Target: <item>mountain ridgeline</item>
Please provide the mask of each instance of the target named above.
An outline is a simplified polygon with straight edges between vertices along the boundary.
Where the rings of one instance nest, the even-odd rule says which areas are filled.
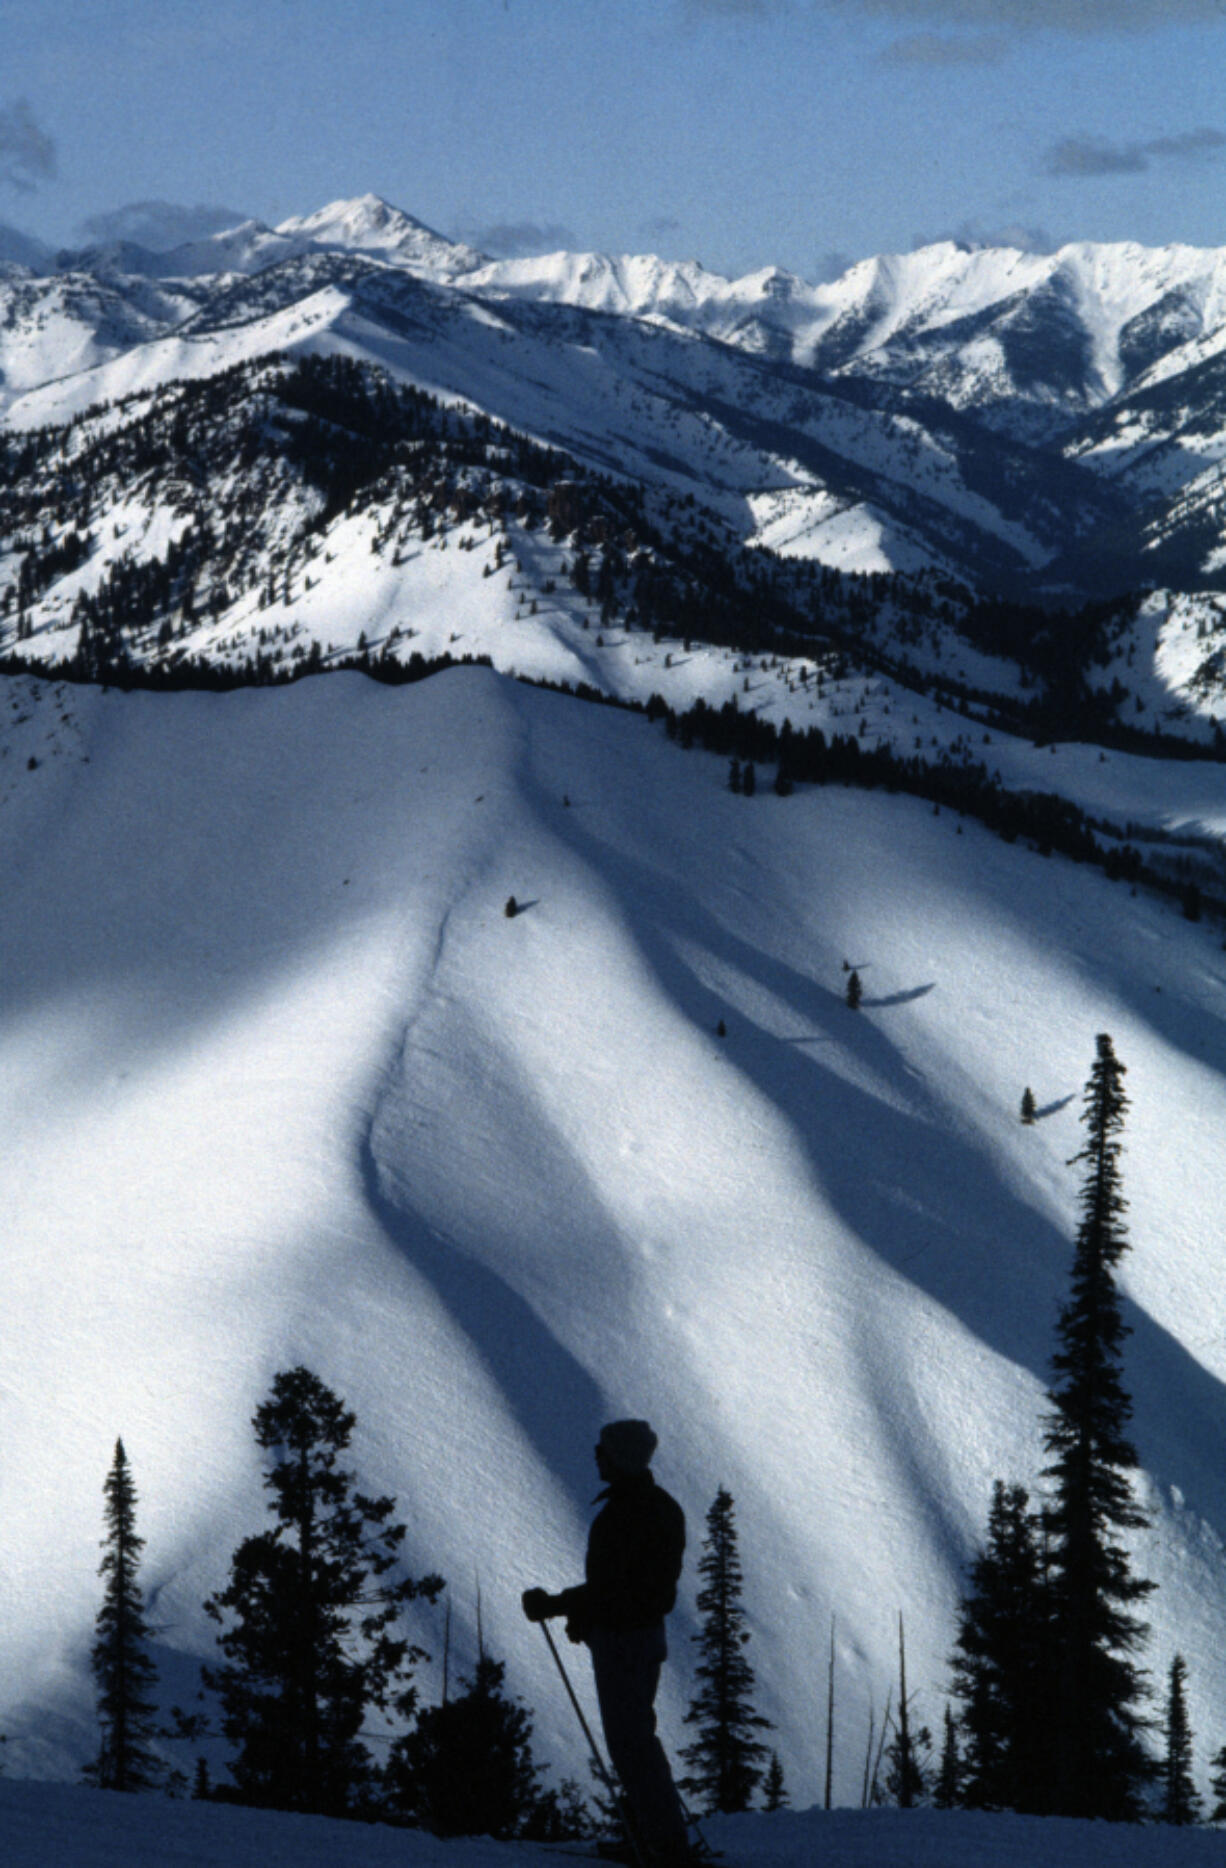
[[[1069,736],[1170,733],[1213,746],[1226,662],[1226,551],[1221,544],[1219,458],[1226,449],[1226,255],[1083,245],[1046,256],[942,246],[858,265],[833,284],[813,287],[777,269],[728,282],[694,264],[580,255],[493,262],[368,196],[268,230],[254,222],[164,255],[125,245],[0,264],[0,649],[27,665],[95,673],[121,665],[269,672],[369,651],[410,654],[422,601],[422,546],[479,550],[492,571],[509,562],[528,615],[570,614],[594,592],[595,623],[746,651],[852,655],[860,666],[1007,705],[1020,730]],[[365,609],[353,602],[354,552],[371,553],[388,574]],[[1201,645],[1148,692],[1169,638]],[[462,619],[472,594],[451,563],[449,601]],[[541,531],[566,550],[547,561],[521,543]]]

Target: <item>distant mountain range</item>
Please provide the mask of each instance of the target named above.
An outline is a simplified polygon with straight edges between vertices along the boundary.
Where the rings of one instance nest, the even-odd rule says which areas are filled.
[[[126,243],[54,254],[32,248],[0,263],[0,434],[10,435],[0,572],[0,644],[14,636],[62,655],[64,624],[18,600],[17,582],[33,524],[52,559],[68,530],[84,541],[73,585],[34,578],[62,606],[108,571],[107,527],[82,520],[74,462],[102,433],[91,411],[108,406],[107,427],[170,413],[179,386],[250,368],[250,394],[269,392],[258,366],[274,358],[341,357],[566,457],[567,468],[638,488],[671,538],[680,506],[713,550],[734,566],[748,550],[808,616],[815,572],[904,578],[903,607],[959,631],[967,604],[999,601],[1073,607],[1155,590],[1183,621],[1192,602],[1207,655],[1219,651],[1217,591],[1226,590],[1222,465],[1226,450],[1226,250],[1071,245],[1050,256],[945,244],[859,263],[831,284],[814,285],[774,268],[729,281],[695,263],[571,253],[498,261],[442,236],[371,194],[269,228],[254,220],[165,253]],[[122,530],[129,557],[175,528],[156,474],[141,489],[142,527]],[[43,490],[21,489],[19,435],[55,430],[61,443],[42,442]],[[977,651],[1009,660],[1017,644],[988,639],[981,622],[968,632]],[[956,673],[948,652],[932,648],[927,658]],[[92,482],[91,501],[106,504],[105,476]],[[168,418],[162,446],[174,453],[176,425]]]

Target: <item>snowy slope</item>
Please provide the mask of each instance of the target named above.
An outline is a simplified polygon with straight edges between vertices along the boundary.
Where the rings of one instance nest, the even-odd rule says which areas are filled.
[[[0,1838],[10,1868],[138,1868],[283,1868],[415,1868],[555,1868],[574,1856],[546,1847],[476,1838],[440,1840],[419,1832],[202,1803],[114,1795],[74,1787],[0,1783]],[[703,1830],[726,1858],[747,1868],[806,1868],[816,1860],[836,1868],[1015,1868],[1212,1868],[1220,1857],[1221,1837],[1205,1830],[1110,1826],[1077,1821],[927,1810],[813,1811],[709,1819]]]
[[[0,1714],[13,1770],[61,1775],[93,1742],[87,1658],[103,1476],[118,1432],[133,1461],[167,1696],[183,1700],[212,1635],[199,1604],[262,1509],[248,1419],[275,1369],[305,1359],[358,1410],[361,1478],[401,1497],[413,1569],[437,1566],[451,1580],[462,1666],[480,1586],[487,1634],[537,1713],[542,1755],[583,1775],[582,1759],[518,1591],[576,1576],[592,1489],[588,1452],[602,1416],[643,1412],[661,1431],[660,1470],[698,1527],[719,1483],[736,1495],[760,1689],[797,1798],[814,1796],[824,1732],[813,1659],[836,1613],[842,1708],[835,1797],[857,1802],[864,1730],[892,1675],[895,1610],[907,1614],[911,1673],[925,1716],[938,1720],[960,1567],[981,1526],[993,1475],[1032,1478],[1042,1458],[1036,1418],[1076,1210],[1077,1099],[1103,1028],[1130,1069],[1131,1379],[1153,1523],[1137,1560],[1156,1579],[1154,1665],[1188,1654],[1194,1725],[1215,1748],[1226,1725],[1226,1684],[1202,1661],[1226,1639],[1226,1488],[1216,1451],[1225,1425],[1226,1317],[1212,1266],[1221,1207],[1226,1055],[1220,956],[1213,933],[1083,871],[1009,847],[912,801],[836,790],[745,800],[726,791],[722,762],[673,748],[657,727],[470,670],[393,691],[347,676],[225,696],[134,695],[7,684],[0,755],[0,856],[9,884],[0,941],[3,1260],[0,1421],[21,1456],[0,1470]],[[691,1566],[677,1620],[664,1729],[678,1741],[695,1582]],[[841,1003],[844,958],[866,983],[859,1017]],[[1025,1083],[1044,1113],[1033,1131],[1015,1119]]]

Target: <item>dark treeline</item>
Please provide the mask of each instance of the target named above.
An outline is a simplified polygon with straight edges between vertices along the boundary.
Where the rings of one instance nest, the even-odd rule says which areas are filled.
[[[854,734],[828,736],[817,726],[796,730],[787,719],[780,726],[730,700],[715,708],[700,698],[690,709],[677,712],[657,692],[645,703],[612,696],[591,685],[519,675],[522,683],[664,722],[668,736],[684,749],[701,748],[735,763],[734,789],[756,792],[758,765],[775,765],[774,794],[789,796],[798,783],[819,786],[836,783],[911,795],[979,821],[1007,842],[1025,841],[1044,857],[1056,854],[1101,867],[1108,879],[1143,886],[1179,901],[1185,917],[1195,920],[1206,914],[1226,921],[1226,899],[1206,888],[1199,867],[1185,861],[1163,868],[1151,855],[1148,862],[1120,828],[1092,819],[1074,803],[1056,793],[1010,790],[982,761],[945,752],[937,758],[901,757],[887,745],[867,746]],[[233,666],[184,657],[171,664],[135,662],[120,655],[95,661],[78,654],[50,666],[18,653],[0,657],[0,673],[162,692],[200,691],[223,692],[254,686],[280,686],[327,671],[358,673],[388,685],[408,685],[455,667],[493,666],[490,655],[400,655],[394,645],[325,658],[317,643],[300,659],[282,665],[260,658]]]

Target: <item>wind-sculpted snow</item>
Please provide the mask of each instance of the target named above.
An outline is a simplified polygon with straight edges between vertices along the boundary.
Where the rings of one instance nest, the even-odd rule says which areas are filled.
[[[659,1470],[698,1527],[720,1483],[736,1496],[758,1687],[798,1801],[817,1794],[825,1721],[814,1683],[835,1614],[840,1704],[835,1798],[857,1803],[869,1706],[882,1711],[901,1607],[921,1716],[939,1722],[961,1566],[981,1529],[993,1477],[1035,1481],[1047,1360],[1075,1222],[1078,1097],[1102,1029],[1128,1067],[1129,1377],[1154,1527],[1138,1540],[1137,1569],[1156,1579],[1154,1669],[1178,1647],[1190,1656],[1192,1719],[1206,1752],[1226,1726],[1226,1685],[1205,1665],[1226,1639],[1224,1302],[1212,1270],[1222,1199],[1226,1042],[1217,938],[1156,902],[906,799],[831,790],[733,797],[721,761],[678,749],[645,720],[518,686],[487,670],[458,670],[397,690],[346,675],[230,695],[152,695],[8,682],[0,696],[0,855],[8,882],[0,945],[0,1100],[4,1125],[0,1425],[10,1449],[0,1480],[0,1723],[15,1772],[67,1774],[94,1744],[88,1671],[103,1479],[117,1433],[132,1459],[165,1698],[187,1703],[214,1634],[199,1605],[264,1509],[249,1420],[275,1369],[306,1361],[358,1411],[354,1456],[365,1488],[396,1493],[409,1526],[408,1565],[448,1576],[455,1612],[453,1669],[471,1659],[478,1587],[486,1637],[536,1711],[541,1755],[583,1777],[585,1766],[541,1644],[517,1612],[522,1587],[578,1577],[598,1424],[610,1414],[646,1414],[661,1433]],[[673,1745],[688,1695],[696,1577],[691,1559],[676,1620],[663,1723]],[[426,1694],[438,1692],[439,1616],[422,1611]],[[865,983],[859,1014],[843,1003],[845,960]],[[1042,1112],[1031,1130],[1016,1119],[1026,1084]]]

